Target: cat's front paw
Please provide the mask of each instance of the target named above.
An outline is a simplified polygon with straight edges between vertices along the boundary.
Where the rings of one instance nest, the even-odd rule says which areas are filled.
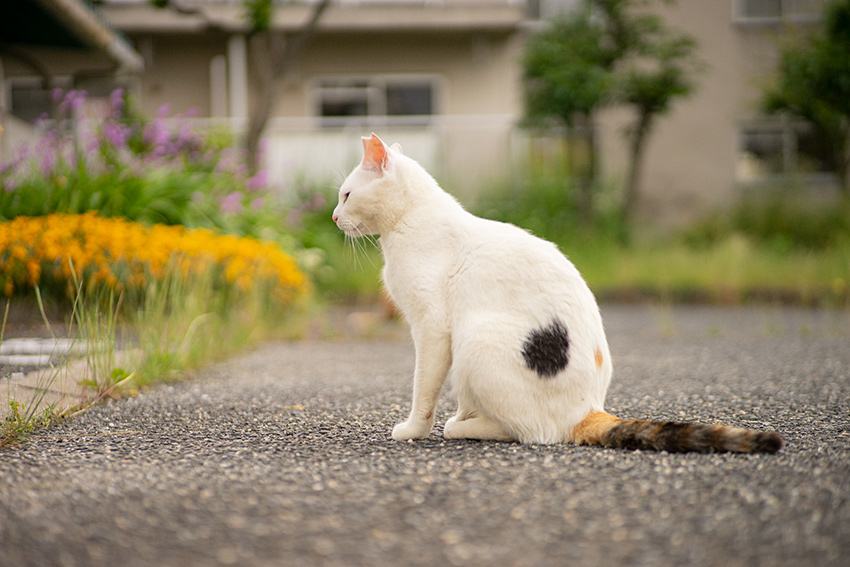
[[[432,428],[432,423],[423,421],[419,422],[412,422],[411,419],[398,424],[393,428],[392,437],[394,440],[401,441],[415,439],[421,439],[429,436]]]

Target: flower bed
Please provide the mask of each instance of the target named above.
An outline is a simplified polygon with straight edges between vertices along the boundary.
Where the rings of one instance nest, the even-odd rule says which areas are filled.
[[[292,257],[286,254],[275,244],[251,238],[223,234],[207,229],[188,229],[182,226],[146,225],[119,218],[106,218],[91,212],[83,214],[55,214],[39,217],[19,217],[0,224],[0,292],[8,296],[37,286],[46,287],[63,286],[72,294],[75,282],[84,282],[89,290],[100,286],[116,291],[135,290],[143,291],[151,283],[175,273],[188,277],[213,275],[218,285],[244,291],[259,286],[270,286],[273,297],[287,304],[308,292],[307,280]]]

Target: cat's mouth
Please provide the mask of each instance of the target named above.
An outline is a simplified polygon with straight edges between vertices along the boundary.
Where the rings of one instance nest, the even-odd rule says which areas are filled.
[[[370,229],[362,222],[355,224],[347,219],[340,219],[337,224],[339,229],[347,236],[356,238],[366,236],[371,234]]]

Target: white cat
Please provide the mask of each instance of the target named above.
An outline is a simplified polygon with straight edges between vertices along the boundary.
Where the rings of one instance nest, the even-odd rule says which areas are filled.
[[[554,245],[512,225],[483,219],[470,214],[415,161],[403,155],[399,145],[388,148],[376,135],[363,139],[364,158],[342,184],[332,218],[347,236],[378,235],[385,262],[383,273],[384,284],[410,324],[416,352],[412,408],[408,419],[392,429],[396,441],[428,437],[435,423],[435,407],[445,380],[449,379],[458,402],[457,413],[445,423],[444,437],[536,443],[571,443],[678,451],[718,450],[776,452],[783,444],[778,434],[727,427],[638,420],[622,420],[603,411],[604,400],[612,375],[611,359],[596,299],[574,266]]]

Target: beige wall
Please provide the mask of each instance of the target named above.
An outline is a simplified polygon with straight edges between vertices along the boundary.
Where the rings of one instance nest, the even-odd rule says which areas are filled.
[[[675,224],[728,204],[741,195],[741,188],[736,179],[739,127],[757,116],[761,88],[770,81],[776,63],[778,42],[783,28],[778,26],[747,24],[734,21],[734,0],[681,0],[659,11],[668,25],[690,34],[697,40],[699,57],[706,63],[706,69],[699,75],[694,95],[675,103],[670,113],[659,118],[647,146],[645,166],[641,182],[643,198],[641,209],[644,218],[663,219],[669,224]],[[602,122],[604,171],[607,178],[621,181],[625,168],[625,148],[621,129],[632,118],[626,111],[607,113]]]
[[[217,55],[224,55],[226,51],[226,35],[220,34],[186,35],[182,36],[157,34],[132,37],[137,49],[145,59],[146,68],[141,80],[141,86],[138,93],[143,112],[149,116],[155,116],[159,107],[164,104],[171,104],[171,114],[181,114],[192,108],[196,109],[198,116],[207,117],[211,114],[210,97],[210,61]]]
[[[483,177],[489,176],[508,164],[511,133],[521,109],[518,60],[522,46],[516,35],[487,33],[471,34],[398,34],[340,34],[323,35],[315,40],[291,75],[281,82],[274,114],[281,119],[272,122],[270,137],[279,139],[275,146],[278,151],[297,155],[291,160],[311,171],[321,170],[323,160],[329,170],[349,167],[360,151],[359,136],[368,135],[370,127],[389,141],[400,141],[407,152],[447,182],[465,188]],[[311,89],[321,78],[372,75],[422,75],[435,78],[437,88],[435,108],[437,114],[429,126],[420,128],[380,123],[348,131],[316,131],[313,120],[314,103]],[[316,159],[323,142],[327,145],[328,160]],[[342,152],[343,145],[350,146],[350,150]],[[309,156],[297,157],[305,151]]]
[[[277,98],[265,136],[270,139],[269,167],[279,180],[298,171],[314,176],[338,177],[339,171],[349,169],[360,152],[359,137],[374,130],[389,141],[400,141],[407,152],[449,184],[471,192],[478,188],[477,180],[499,174],[509,166],[511,132],[522,109],[519,60],[523,47],[518,33],[483,31],[475,33],[441,32],[415,32],[327,33],[316,36],[290,73],[277,84]],[[366,126],[349,129],[321,129],[314,118],[315,106],[313,87],[323,78],[347,76],[395,76],[432,76],[437,86],[434,117],[428,126],[412,127],[377,121]],[[206,33],[189,35],[139,34],[131,37],[147,63],[139,93],[142,110],[153,117],[162,103],[170,103],[173,115],[194,107],[202,118],[210,116],[210,62],[217,55],[227,55],[227,37],[223,34]],[[249,98],[257,93],[256,75],[248,55]]]

